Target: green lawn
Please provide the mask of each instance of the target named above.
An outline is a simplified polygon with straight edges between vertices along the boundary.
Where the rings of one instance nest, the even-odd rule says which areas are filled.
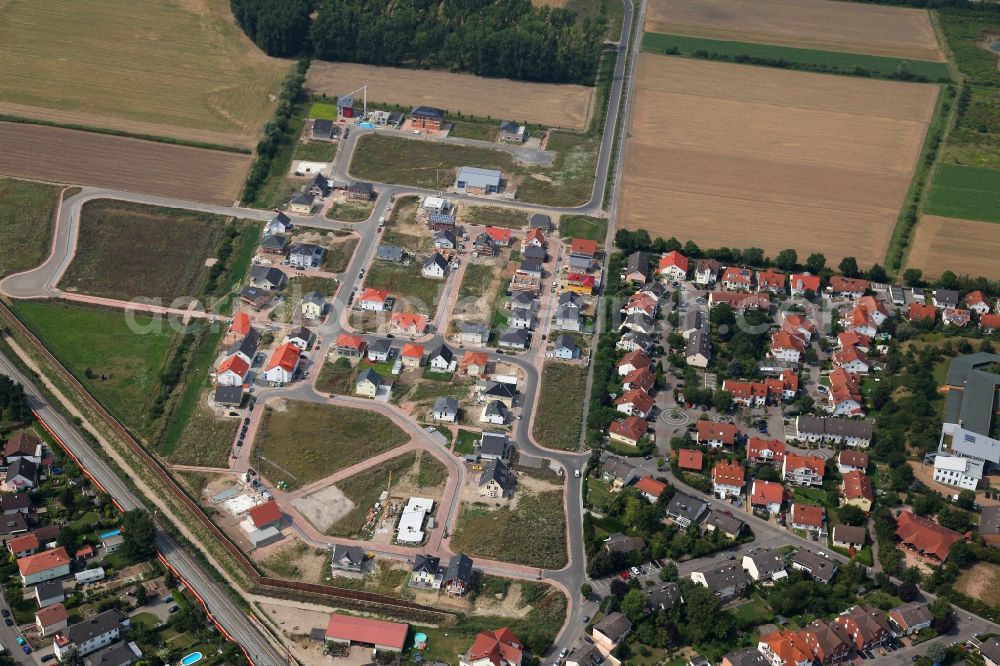
[[[358,239],[356,238],[349,238],[345,241],[332,244],[324,259],[323,270],[336,273],[342,272],[346,270],[358,244]]]
[[[87,203],[82,207],[77,252],[60,282],[60,287],[65,290],[124,300],[139,296],[160,299],[168,306],[176,298],[185,296],[200,297],[210,271],[206,261],[217,256],[226,226],[226,217],[199,212],[150,206],[135,203],[109,200],[96,200]]]
[[[932,184],[925,208],[926,213],[948,217],[991,222],[1000,222],[1000,169],[995,169],[945,164],[940,166]]]
[[[720,40],[646,32],[643,36],[642,48],[647,51],[692,56],[701,53],[721,59],[752,64],[754,59],[772,62],[777,66],[786,66],[777,63],[789,63],[818,71],[846,74],[863,73],[862,70],[873,76],[886,77],[895,76],[904,62],[912,76],[935,82],[950,82],[950,75],[947,63],[943,63],[841,52],[835,52],[753,43]]]
[[[337,151],[338,143],[326,141],[309,141],[304,143],[298,140],[294,147],[292,155],[292,160],[300,160],[322,162],[331,162],[335,157]]]
[[[515,509],[503,508],[492,510],[477,504],[463,506],[452,540],[456,552],[464,552],[473,557],[477,556],[539,568],[558,569],[566,564],[565,518],[563,508],[563,492],[559,490],[538,493],[518,489],[519,498]]]
[[[338,116],[337,106],[334,102],[314,101],[309,108],[308,117],[312,119],[316,119],[337,120]]]
[[[587,500],[599,510],[603,510],[610,504],[614,497],[611,492],[608,484],[601,479],[589,478],[587,481]]]
[[[316,391],[344,395],[354,395],[355,382],[358,371],[346,357],[340,357],[334,363],[324,362],[316,382]]]
[[[272,463],[264,462],[261,472],[272,481],[285,481],[294,488],[325,477],[339,470],[405,443],[409,437],[384,416],[369,411],[315,403],[287,401],[281,411],[272,407],[267,408],[253,446]]]
[[[0,244],[0,277],[39,266],[48,254],[54,215],[59,191],[58,186],[0,177],[0,227],[8,240]]]
[[[579,446],[580,433],[582,428],[587,369],[583,366],[554,362],[546,362],[543,369],[541,392],[538,404],[538,411],[535,417],[533,434],[538,443],[549,448],[564,450],[576,450]]]
[[[454,452],[458,455],[471,455],[475,453],[475,446],[481,438],[481,433],[474,431],[459,429],[457,437]]]
[[[327,219],[348,222],[364,222],[370,217],[374,208],[374,202],[349,201],[351,200],[332,204],[326,214]]]
[[[496,206],[468,206],[465,211],[465,222],[472,224],[517,229],[525,227],[528,222],[528,216],[524,211]]]
[[[509,153],[488,148],[473,147],[390,136],[367,135],[359,139],[350,165],[351,173],[358,178],[432,189],[444,189],[453,185],[458,168],[465,165],[501,170],[506,178],[521,178],[517,188],[517,199],[545,205],[560,206],[578,205],[587,201],[593,189],[599,137],[565,132],[552,132],[547,149],[557,153],[552,167],[526,167],[517,165]]]
[[[477,299],[483,296],[486,292],[493,279],[496,269],[493,265],[475,264],[471,264],[466,267],[462,282],[458,296],[459,300],[466,299]]]
[[[560,219],[559,232],[562,238],[573,238],[588,239],[603,244],[606,238],[608,221],[602,218],[580,215],[565,215]]]
[[[473,139],[491,142],[496,140],[499,130],[499,126],[498,122],[481,122],[458,120],[448,120],[452,123],[452,127],[449,133],[449,137]]]
[[[16,314],[107,409],[126,424],[140,432],[147,432],[149,409],[159,390],[161,371],[176,337],[164,321],[140,316],[127,316],[122,312],[47,301],[16,301],[13,306]],[[137,325],[134,329],[128,325],[131,320]]]
[[[448,479],[448,471],[446,466],[435,457],[428,452],[424,451],[421,455],[416,479],[418,487],[425,488],[433,488],[444,485]]]
[[[365,470],[336,484],[337,486],[354,505],[353,509],[328,529],[326,533],[332,536],[355,537],[362,535],[369,509],[377,502],[381,493],[386,490],[391,476],[395,481],[413,469],[416,462],[416,452],[410,452],[390,460],[386,463]]]
[[[754,596],[748,601],[733,609],[733,613],[738,623],[745,627],[755,627],[761,624],[773,621],[774,615],[764,600],[758,596]]]
[[[421,275],[421,262],[413,261],[407,266],[382,262],[373,263],[366,277],[365,286],[370,287],[387,289],[392,296],[405,298],[410,301],[408,305],[410,310],[427,313],[433,312],[437,305],[444,281],[428,279]]]

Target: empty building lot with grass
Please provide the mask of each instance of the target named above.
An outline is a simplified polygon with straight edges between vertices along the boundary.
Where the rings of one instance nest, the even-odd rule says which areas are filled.
[[[0,174],[47,181],[93,186],[226,205],[232,204],[238,197],[251,161],[250,155],[239,154],[45,126],[0,122]]]
[[[0,4],[0,79],[3,83],[0,113],[69,123],[251,148],[257,142],[262,124],[272,115],[280,82],[290,62],[265,56],[237,27],[226,0],[168,0],[137,6],[127,0],[107,0],[96,5],[63,0],[40,3],[29,0],[10,0]]]
[[[676,58],[642,53],[637,68],[637,92],[626,153],[620,214],[625,228],[645,228],[653,235],[687,237],[704,246],[761,247],[771,255],[793,246],[801,255],[820,250],[831,260],[854,255],[862,266],[882,260],[914,170],[939,91],[938,86],[816,74]]]
[[[209,263],[215,263],[227,223],[226,217],[193,211],[164,208],[113,200],[92,200],[83,205],[81,212],[76,254],[59,284],[62,290],[124,300],[139,296],[160,299],[166,306],[178,297],[200,297],[210,269]]]
[[[871,54],[942,62],[945,58],[934,32],[928,11],[824,0],[653,0],[649,6],[644,30],[652,32],[781,45],[803,48]]]
[[[548,448],[564,450],[574,450],[578,449],[583,418],[587,372],[586,366],[556,362],[546,362],[543,369],[541,392],[533,427],[533,435],[540,445]]]
[[[463,505],[451,543],[456,552],[534,567],[549,569],[561,569],[567,562],[563,490],[537,492],[523,489],[518,491],[516,505],[513,509],[507,507],[492,509],[483,503]]]
[[[14,305],[15,314],[104,406],[127,426],[143,434],[149,433],[150,406],[159,393],[161,374],[177,336],[164,321],[112,310],[47,301],[16,301]]]
[[[438,107],[451,113],[495,119],[498,126],[501,119],[524,121],[547,126],[583,130],[588,121],[594,88],[580,85],[537,83],[480,77],[469,74],[430,70],[405,69],[362,64],[323,62],[312,62],[305,86],[315,94],[325,94],[331,98],[367,84],[369,107],[377,106],[378,102],[408,107],[422,105]]]
[[[517,164],[510,153],[493,149],[393,136],[367,135],[359,139],[350,166],[351,174],[356,178],[433,189],[448,190],[454,183],[458,168],[465,165],[500,170],[503,174],[507,189],[517,189],[517,200],[551,206],[573,206],[585,203],[593,190],[599,138],[591,136],[565,132],[553,132],[547,148],[557,154],[551,167],[528,167]]]
[[[49,251],[52,229],[60,188],[49,184],[4,178],[0,178],[0,229],[8,240],[0,245],[0,278],[36,267],[43,262]],[[16,243],[9,239],[17,239]]]
[[[282,400],[268,406],[254,441],[254,448],[272,463],[265,465],[261,472],[274,482],[284,481],[294,488],[328,476],[337,471],[404,444],[410,438],[385,416],[367,410],[315,403]]]
[[[1000,264],[996,259],[1000,254],[1000,224],[996,223],[923,215],[917,225],[907,260],[906,266],[922,269],[925,277],[936,277],[946,270],[973,276],[983,276],[993,279],[1000,279]]]

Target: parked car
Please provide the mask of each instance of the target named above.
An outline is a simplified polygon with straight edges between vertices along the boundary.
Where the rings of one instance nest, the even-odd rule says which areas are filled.
[[[22,645],[22,649],[23,653],[27,655],[32,653],[32,649],[29,645],[25,644],[26,645]]]
[[[175,613],[179,610],[179,606],[171,606],[168,611],[169,615]]]
[[[9,618],[6,618],[5,621],[5,625],[9,627],[9,626],[13,626],[14,624],[13,620]]]
[[[637,577],[641,575],[641,570],[637,567],[632,566],[634,567],[631,567],[630,571],[633,576]]]
[[[11,614],[9,610],[5,608],[5,609],[0,610],[0,615],[5,618],[10,617]]]

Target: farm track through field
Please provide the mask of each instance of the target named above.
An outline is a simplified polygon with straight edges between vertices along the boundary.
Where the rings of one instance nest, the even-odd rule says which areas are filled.
[[[652,32],[781,45],[814,49],[861,53],[942,62],[946,60],[936,37],[927,10],[868,5],[852,2],[834,2],[830,0],[650,0],[645,29]]]
[[[469,74],[427,70],[417,70],[358,64],[316,61],[312,63],[305,86],[316,94],[325,94],[332,97],[367,83],[370,106],[376,102],[408,106],[429,105],[445,109],[452,113],[492,118],[496,120],[509,119],[550,126],[581,130],[585,129],[593,99],[594,88],[580,85],[536,83],[480,77]]]
[[[646,228],[651,234],[689,238],[705,246],[760,247],[771,254],[792,246],[801,254],[822,250],[830,260],[853,255],[864,266],[881,260],[906,193],[936,99],[937,88],[932,86],[830,76],[641,54],[637,74],[637,93],[630,127],[620,219],[626,228]],[[830,231],[817,236],[816,228]]]
[[[0,174],[61,183],[86,185],[153,194],[207,203],[230,204],[237,198],[251,160],[251,156],[43,126],[5,123],[0,122]]]

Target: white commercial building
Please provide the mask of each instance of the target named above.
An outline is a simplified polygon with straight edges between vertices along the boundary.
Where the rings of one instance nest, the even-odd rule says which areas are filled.
[[[954,455],[937,455],[934,461],[934,481],[968,490],[976,490],[979,485],[984,473],[984,463],[981,461]]]

